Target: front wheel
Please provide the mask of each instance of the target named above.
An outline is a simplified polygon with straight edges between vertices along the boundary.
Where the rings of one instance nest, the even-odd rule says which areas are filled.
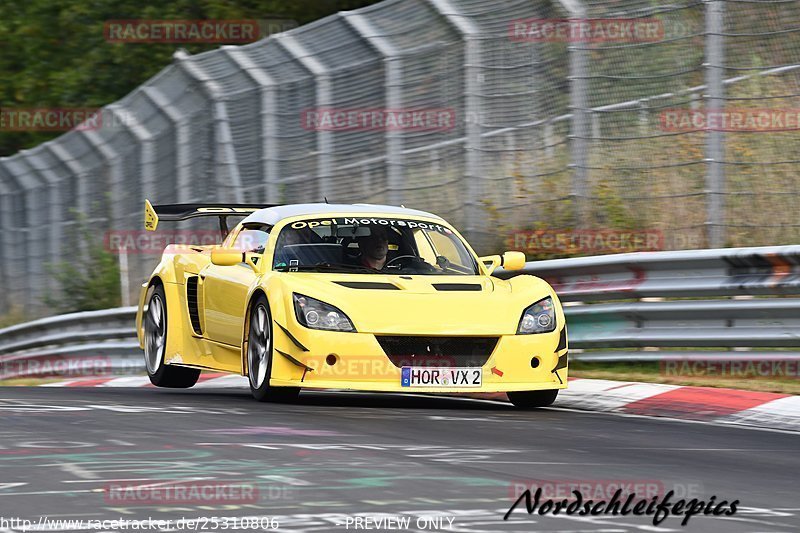
[[[155,285],[144,313],[145,362],[148,376],[152,384],[159,387],[172,388],[190,388],[199,380],[200,370],[176,366],[166,365],[164,361],[167,342],[168,328],[168,321],[166,300],[164,288],[160,285]]]
[[[558,394],[558,389],[552,390],[522,391],[507,392],[508,400],[517,408],[525,410],[549,406],[554,402]]]
[[[272,338],[273,328],[267,298],[261,294],[252,305],[250,316],[249,332],[247,342],[247,353],[248,373],[251,393],[257,401],[288,402],[297,398],[300,389],[295,387],[273,387],[269,385],[272,367],[272,355],[273,351]]]

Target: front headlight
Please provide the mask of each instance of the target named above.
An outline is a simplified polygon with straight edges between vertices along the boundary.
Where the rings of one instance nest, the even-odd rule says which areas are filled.
[[[315,299],[299,294],[293,294],[294,307],[297,319],[302,325],[312,329],[335,331],[356,332],[356,330],[348,317],[339,309],[331,305]]]
[[[551,297],[546,297],[525,309],[519,323],[517,334],[528,334],[545,333],[554,331],[556,327],[555,307]]]

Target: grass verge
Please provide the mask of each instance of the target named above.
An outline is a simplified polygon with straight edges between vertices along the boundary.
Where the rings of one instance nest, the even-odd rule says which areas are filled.
[[[0,380],[0,386],[35,386],[62,381],[69,378],[52,377],[54,378],[19,378]]]
[[[606,362],[584,362],[571,360],[569,372],[570,377],[580,378],[646,382],[694,386],[727,388],[800,395],[800,376],[796,375],[762,375],[755,369],[744,367],[737,372],[716,373],[710,375],[684,371],[678,372],[666,372],[660,362],[634,362],[630,363]],[[790,363],[790,366],[783,366],[783,370],[797,369],[798,363]]]

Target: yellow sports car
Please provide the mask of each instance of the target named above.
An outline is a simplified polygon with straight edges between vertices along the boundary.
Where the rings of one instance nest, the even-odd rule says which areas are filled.
[[[182,388],[194,386],[202,369],[248,375],[252,396],[261,401],[290,401],[302,388],[444,393],[506,392],[512,404],[523,409],[550,405],[567,382],[567,334],[562,306],[550,285],[537,277],[521,275],[505,280],[491,276],[493,269],[519,270],[526,260],[521,252],[507,252],[501,256],[478,257],[457,231],[439,216],[418,210],[380,205],[336,205],[327,203],[272,206],[232,205],[168,205],[155,207],[146,202],[145,227],[155,231],[160,221],[175,221],[201,216],[217,216],[224,235],[223,244],[210,246],[170,245],[141,292],[136,325],[150,380],[156,386]],[[230,233],[225,226],[228,216],[246,216]]]

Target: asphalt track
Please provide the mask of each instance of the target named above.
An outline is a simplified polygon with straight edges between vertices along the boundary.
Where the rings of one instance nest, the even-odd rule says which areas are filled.
[[[54,520],[175,520],[152,531],[223,531],[219,517],[274,517],[279,531],[361,531],[354,518],[409,517],[409,528],[361,522],[372,531],[442,531],[465,532],[524,531],[685,531],[736,532],[800,531],[799,472],[798,434],[559,409],[518,412],[505,403],[468,399],[402,395],[304,392],[293,405],[258,404],[246,390],[197,388],[192,390],[0,387],[0,519],[31,519],[36,525]],[[675,490],[677,496],[740,500],[738,513],[731,517],[693,516],[685,528],[675,516],[654,527],[651,516],[528,516],[522,503],[506,522],[502,518],[513,502],[513,484],[551,481],[561,488],[577,482],[596,488],[621,482]],[[112,497],[109,487],[163,487],[176,480],[257,487],[257,494],[232,502],[221,497],[199,502],[158,500],[159,491],[139,496]],[[6,521],[0,531],[18,531],[19,527]],[[78,525],[62,526],[59,531],[77,531]],[[252,522],[237,530],[255,530]]]

